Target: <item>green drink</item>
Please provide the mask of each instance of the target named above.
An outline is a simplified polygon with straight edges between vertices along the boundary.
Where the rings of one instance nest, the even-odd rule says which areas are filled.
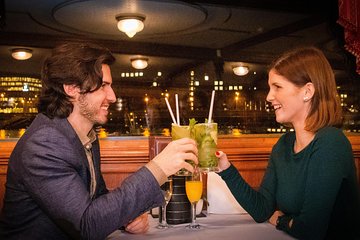
[[[194,126],[195,137],[198,147],[198,153],[199,167],[207,171],[218,171],[218,159],[215,155],[217,148],[217,123],[199,123]]]

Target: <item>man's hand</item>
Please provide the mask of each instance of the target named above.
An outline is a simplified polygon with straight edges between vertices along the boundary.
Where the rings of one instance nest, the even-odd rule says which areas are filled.
[[[134,234],[142,234],[147,232],[149,228],[149,226],[148,213],[145,213],[136,218],[127,225],[125,229],[128,232]]]
[[[183,138],[170,142],[152,161],[158,164],[158,166],[162,169],[166,176],[169,176],[176,173],[179,169],[185,168],[191,172],[195,171],[191,164],[184,160],[190,160],[197,164],[198,160],[197,156],[198,152],[197,146],[195,141],[191,139],[187,138]]]

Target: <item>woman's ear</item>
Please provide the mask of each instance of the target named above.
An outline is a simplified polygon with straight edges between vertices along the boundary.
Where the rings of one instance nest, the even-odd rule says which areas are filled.
[[[76,85],[71,85],[63,84],[63,87],[66,94],[72,98],[76,98],[77,94],[79,94],[80,90],[79,87],[75,86]]]
[[[315,89],[313,83],[309,82],[303,87],[304,89],[304,95],[303,97],[305,102],[309,101],[313,96],[315,91]]]

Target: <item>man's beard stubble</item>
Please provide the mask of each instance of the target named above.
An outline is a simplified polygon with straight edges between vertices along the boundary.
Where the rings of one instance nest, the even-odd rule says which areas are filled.
[[[98,124],[105,124],[107,121],[107,119],[103,121],[98,117],[98,112],[96,108],[92,105],[88,105],[90,104],[86,101],[84,94],[79,97],[79,106],[81,115],[83,116],[95,125]]]

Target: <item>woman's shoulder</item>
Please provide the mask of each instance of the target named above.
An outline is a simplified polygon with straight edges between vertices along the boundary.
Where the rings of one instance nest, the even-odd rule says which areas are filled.
[[[324,135],[329,134],[336,134],[334,135],[342,134],[343,136],[343,132],[342,129],[336,127],[328,126],[326,127],[324,127],[318,130],[318,134]]]
[[[343,130],[338,128],[332,127],[324,127],[317,132],[315,137],[313,141],[313,146],[323,146],[328,149],[331,149],[331,152],[335,152],[337,151],[342,152],[346,151],[348,152],[352,152],[352,147],[350,142],[346,135],[344,134]]]
[[[348,142],[348,140],[342,129],[341,129],[334,127],[325,127],[320,129],[319,129],[315,137],[317,139],[325,140],[327,142],[331,142],[335,141],[336,142],[343,141]]]

